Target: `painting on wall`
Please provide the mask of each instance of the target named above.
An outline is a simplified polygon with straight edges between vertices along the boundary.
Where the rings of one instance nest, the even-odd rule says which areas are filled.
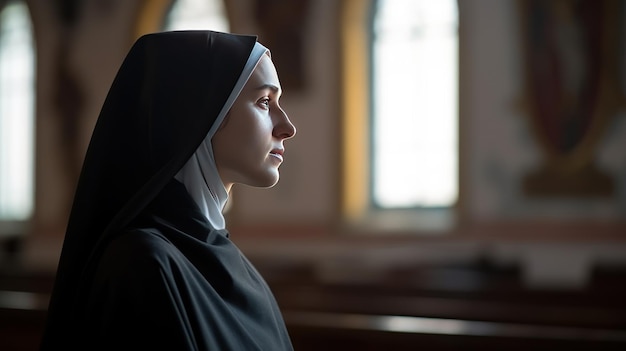
[[[594,159],[597,145],[602,138],[610,118],[616,114],[620,104],[619,83],[618,76],[621,69],[619,65],[619,27],[624,18],[619,0],[519,0],[523,41],[523,61],[525,65],[525,103],[533,133],[543,152],[543,164],[525,176],[523,186],[525,194],[532,197],[605,197],[614,194],[614,182],[611,176],[598,167]]]

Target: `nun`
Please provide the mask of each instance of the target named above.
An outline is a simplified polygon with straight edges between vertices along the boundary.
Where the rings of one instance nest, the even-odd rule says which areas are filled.
[[[124,60],[112,84],[95,125],[76,190],[49,306],[41,350],[293,350],[292,345],[278,305],[264,279],[231,240],[226,227],[223,210],[234,183],[258,187],[271,187],[277,183],[287,140],[295,135],[296,130],[279,103],[282,90],[270,53],[254,36],[207,31],[174,31],[146,34],[136,41]]]

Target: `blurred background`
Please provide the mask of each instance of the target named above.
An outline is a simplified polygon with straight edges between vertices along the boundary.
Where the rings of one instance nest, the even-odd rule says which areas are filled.
[[[255,35],[270,49],[284,89],[282,104],[299,131],[288,143],[279,184],[270,190],[235,186],[226,213],[231,236],[262,273],[276,294],[297,350],[466,349],[495,350],[626,350],[626,2],[617,0],[151,0],[0,0],[0,349],[5,350],[33,350],[37,348],[75,186],[89,138],[110,85],[127,51],[141,34],[165,30],[208,29]]]

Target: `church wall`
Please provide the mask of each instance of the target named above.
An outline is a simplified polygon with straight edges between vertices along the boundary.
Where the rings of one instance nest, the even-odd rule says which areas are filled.
[[[478,0],[460,3],[463,45],[461,53],[461,68],[464,79],[461,84],[461,129],[463,206],[464,223],[453,230],[435,237],[409,232],[401,237],[364,237],[354,233],[346,234],[338,224],[340,204],[341,145],[340,18],[341,2],[330,0],[310,1],[302,35],[303,83],[299,88],[285,91],[282,104],[298,129],[297,137],[287,142],[286,162],[281,169],[281,181],[274,189],[257,189],[241,186],[235,188],[229,213],[235,234],[241,233],[241,246],[253,254],[318,257],[322,251],[339,257],[356,248],[365,247],[364,251],[380,259],[375,262],[423,260],[454,259],[475,259],[489,246],[493,260],[525,260],[531,263],[557,256],[557,262],[580,260],[583,272],[600,256],[610,257],[610,262],[622,263],[625,226],[622,218],[626,213],[626,126],[623,108],[615,112],[604,137],[597,146],[598,163],[615,179],[615,192],[613,198],[558,200],[531,199],[521,191],[521,178],[541,162],[541,152],[534,139],[523,104],[523,66],[518,28],[519,16],[514,0]],[[136,21],[142,3],[138,1],[84,1],[81,18],[68,29],[59,22],[49,0],[30,0],[38,40],[37,171],[36,217],[29,239],[33,248],[28,257],[43,262],[44,267],[53,267],[63,233],[77,172],[99,110],[116,71],[137,34]],[[77,131],[74,147],[69,153],[61,147],[60,112],[53,99],[59,88],[54,78],[62,45],[69,51],[65,57],[80,89],[80,94],[67,96],[75,99]],[[253,0],[233,0],[234,20],[241,32],[252,33],[258,30],[252,11]],[[442,240],[452,246],[441,251],[432,241]],[[359,255],[354,262],[368,261]]]

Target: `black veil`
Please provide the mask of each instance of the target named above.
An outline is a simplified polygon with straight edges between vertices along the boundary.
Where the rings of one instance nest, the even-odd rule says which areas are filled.
[[[90,285],[91,274],[104,246],[145,208],[173,177],[195,151],[207,134],[235,86],[256,42],[256,36],[227,34],[209,31],[177,31],[145,35],[137,40],[120,67],[107,96],[95,127],[85,158],[74,199],[49,307],[47,323],[41,349],[56,349],[75,333],[74,317],[83,304],[81,291]]]

